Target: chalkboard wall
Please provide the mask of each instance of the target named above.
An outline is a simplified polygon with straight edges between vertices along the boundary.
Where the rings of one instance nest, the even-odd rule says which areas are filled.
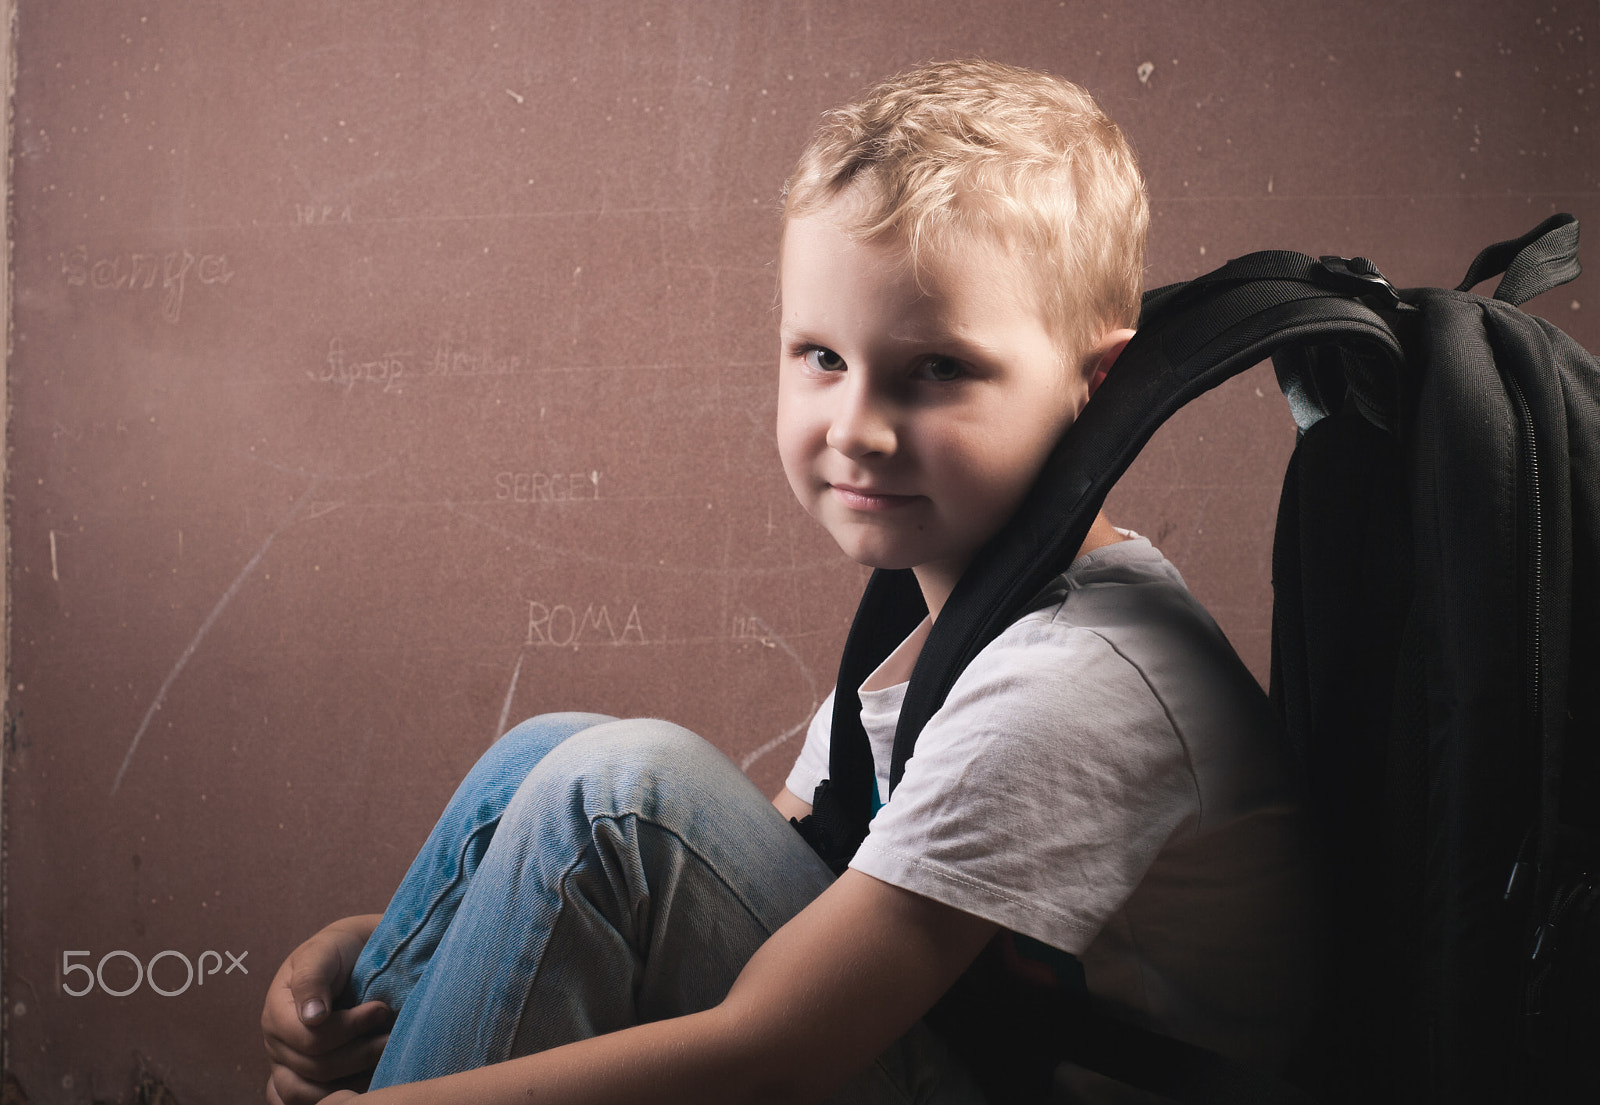
[[[1455,283],[1478,248],[1565,209],[1599,227],[1595,4],[1429,0],[915,3],[654,2],[18,0],[12,181],[13,326],[9,373],[10,678],[5,731],[5,1027],[9,1069],[30,1102],[134,1101],[136,1080],[161,1081],[182,1105],[259,1100],[266,1073],[256,1022],[267,978],[292,946],[333,917],[380,909],[455,783],[504,725],[563,707],[664,716],[698,730],[774,791],[831,676],[863,575],[792,502],[774,451],[774,252],[777,190],[818,114],[900,67],[934,57],[982,55],[1059,72],[1085,84],[1132,135],[1154,196],[1149,282],[1183,279],[1257,247],[1370,256],[1400,284]],[[1271,522],[1294,427],[1265,367],[1199,401],[1160,434],[1111,500],[1112,518],[1157,539],[1265,681]],[[1600,301],[1586,277],[1532,305],[1592,348],[1600,344]]]

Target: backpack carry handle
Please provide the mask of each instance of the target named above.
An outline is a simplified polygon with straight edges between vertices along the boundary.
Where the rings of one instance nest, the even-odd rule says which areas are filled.
[[[1468,291],[1490,276],[1505,273],[1492,298],[1518,306],[1540,294],[1575,279],[1582,271],[1577,255],[1579,235],[1578,221],[1572,214],[1559,213],[1551,216],[1521,237],[1496,243],[1483,249],[1471,264],[1457,291]]]

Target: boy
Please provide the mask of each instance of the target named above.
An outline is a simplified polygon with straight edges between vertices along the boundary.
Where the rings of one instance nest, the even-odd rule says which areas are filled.
[[[970,665],[921,736],[916,753],[851,865],[836,881],[787,824],[825,773],[832,696],[818,713],[788,784],[769,807],[719,754],[672,725],[571,714],[535,718],[501,739],[463,783],[384,916],[337,921],[291,954],[272,983],[262,1021],[273,1066],[269,1102],[308,1103],[378,1062],[376,1102],[982,1101],[965,1069],[919,1019],[997,936],[1076,972],[1107,1010],[1252,1061],[1281,1061],[1307,991],[1303,868],[1263,695],[1159,552],[1099,517],[1074,565]],[[784,469],[800,502],[859,563],[913,571],[931,614],[859,690],[883,800],[898,704],[921,643],[969,561],[1016,508],[1048,453],[1116,359],[1137,320],[1147,208],[1139,173],[1123,137],[1081,90],[1057,79],[984,61],[915,69],[827,118],[786,187],[780,278],[782,309],[777,435]],[[328,1012],[347,977],[359,1006]]]

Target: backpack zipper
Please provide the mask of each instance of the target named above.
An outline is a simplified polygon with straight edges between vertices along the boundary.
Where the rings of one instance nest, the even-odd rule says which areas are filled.
[[[1530,726],[1537,734],[1541,707],[1543,555],[1542,510],[1539,475],[1539,461],[1534,421],[1520,385],[1508,370],[1502,373],[1521,425],[1519,443],[1522,463],[1520,474],[1526,477],[1529,531],[1531,546],[1528,567],[1528,588],[1524,628],[1526,634],[1528,667],[1524,674],[1527,691],[1526,711]],[[1537,868],[1530,854],[1538,826],[1535,822],[1526,829],[1503,893],[1503,900],[1510,903],[1517,894],[1530,867]]]
[[[1543,557],[1542,508],[1539,483],[1539,460],[1533,418],[1520,385],[1509,371],[1503,374],[1521,422],[1523,474],[1527,476],[1530,546],[1527,578],[1529,589],[1525,627],[1528,669],[1526,673],[1527,715],[1532,732],[1537,736],[1540,731],[1541,704]],[[1550,963],[1542,960],[1550,935],[1556,930],[1569,907],[1580,897],[1585,887],[1580,879],[1579,884],[1556,893],[1547,912],[1534,931],[1523,986],[1523,1015],[1535,1017],[1543,1013]],[[1506,901],[1510,898],[1528,860],[1527,848],[1538,829],[1537,821],[1526,833],[1506,889]]]
[[[1542,576],[1542,506],[1540,494],[1539,463],[1534,421],[1520,386],[1510,373],[1506,373],[1505,378],[1522,424],[1524,449],[1525,471],[1528,476],[1530,510],[1531,552],[1529,568],[1530,595],[1527,605],[1527,639],[1529,670],[1527,674],[1528,701],[1527,705],[1529,717],[1536,727],[1541,711],[1541,678],[1542,656],[1541,646],[1543,581]]]

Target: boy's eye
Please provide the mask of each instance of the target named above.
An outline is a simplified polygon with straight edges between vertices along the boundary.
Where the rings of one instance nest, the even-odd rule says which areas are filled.
[[[924,378],[938,382],[951,382],[961,377],[964,373],[963,363],[951,357],[929,357],[921,366],[920,371]]]
[[[803,358],[809,367],[822,372],[835,372],[843,370],[846,366],[842,357],[831,350],[820,347],[814,347],[803,353]]]

